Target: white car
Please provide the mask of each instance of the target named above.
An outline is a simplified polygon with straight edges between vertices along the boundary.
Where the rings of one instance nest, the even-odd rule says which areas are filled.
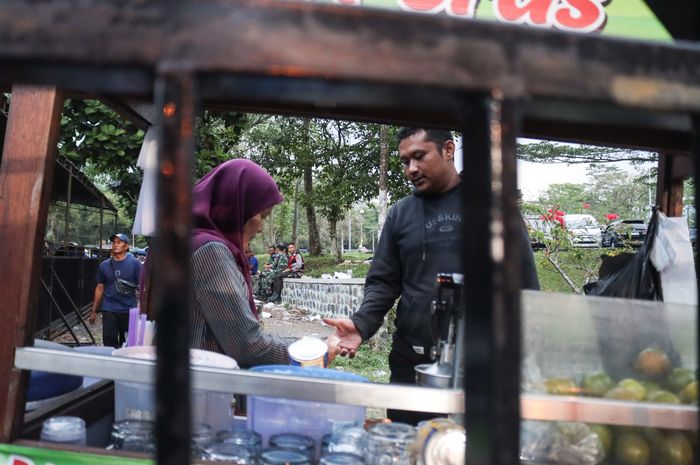
[[[564,218],[565,225],[570,235],[570,239],[574,247],[601,247],[602,237],[602,231],[600,226],[594,217],[588,214],[566,214]]]

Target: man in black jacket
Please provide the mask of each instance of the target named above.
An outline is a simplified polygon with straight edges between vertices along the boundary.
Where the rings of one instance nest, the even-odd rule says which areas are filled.
[[[460,253],[463,217],[461,207],[461,179],[454,165],[455,144],[449,131],[415,128],[402,128],[398,134],[400,159],[403,165],[405,174],[414,187],[413,194],[401,200],[390,209],[366,279],[364,299],[358,311],[348,319],[324,319],[326,323],[336,327],[336,334],[340,337],[339,354],[353,356],[362,342],[368,340],[381,326],[387,313],[399,297],[392,348],[389,357],[390,383],[415,384],[415,365],[434,362],[430,359],[430,349],[433,344],[430,329],[430,303],[435,297],[435,283],[436,273],[461,273]],[[523,288],[539,289],[533,257],[523,222],[522,244],[523,256]],[[388,416],[393,420],[415,424],[421,420],[431,418],[434,414],[388,410]]]

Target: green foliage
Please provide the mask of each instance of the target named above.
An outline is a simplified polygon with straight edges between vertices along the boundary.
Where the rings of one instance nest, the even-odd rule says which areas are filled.
[[[391,346],[390,342],[386,341],[382,341],[375,344],[365,344],[361,345],[355,357],[353,359],[337,356],[329,367],[335,369],[342,368],[342,370],[366,377],[372,382],[388,383],[390,373],[388,363],[388,357]]]
[[[142,172],[136,165],[140,149],[145,133],[120,117],[113,111],[97,100],[79,100],[67,99],[64,103],[58,147],[59,153],[65,156],[82,169],[85,174],[98,185],[108,189],[116,195],[116,202],[129,218],[133,217],[142,179]]]
[[[379,162],[379,126],[343,121],[281,117],[271,117],[253,126],[245,137],[250,147],[251,158],[274,175],[286,197],[291,198],[297,197],[302,206],[311,207],[333,225],[342,220],[352,205],[375,198],[378,194]],[[404,178],[397,157],[390,157],[389,182],[393,198],[399,198],[408,192],[408,185]],[[304,168],[311,169],[313,176],[313,190],[304,190],[299,189],[299,180],[304,176]],[[330,231],[330,236],[335,236],[335,231]]]
[[[196,139],[195,177],[199,179],[220,164],[233,158],[243,158],[246,154],[238,152],[238,146],[240,138],[250,123],[249,115],[241,113],[204,110],[197,119],[195,135]]]
[[[559,265],[571,280],[576,283],[581,283],[586,280],[587,270],[592,268],[597,269],[600,264],[601,249],[570,249],[559,254]],[[553,292],[570,293],[574,292],[562,275],[545,256],[546,251],[535,251],[535,262],[541,290],[547,292]],[[581,264],[582,261],[586,263],[583,267]]]
[[[542,163],[595,163],[617,161],[623,161],[642,162],[655,161],[659,158],[656,153],[652,152],[629,149],[573,144],[557,143],[546,141],[541,141],[536,143],[517,145],[518,158],[527,161]]]

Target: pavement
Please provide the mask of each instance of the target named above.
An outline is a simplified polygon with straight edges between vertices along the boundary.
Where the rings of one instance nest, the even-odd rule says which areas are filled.
[[[255,302],[261,307],[261,323],[264,332],[280,337],[289,338],[298,338],[304,336],[311,336],[324,337],[333,333],[335,329],[321,322],[321,316],[296,307],[289,307],[284,304],[262,304],[262,302]],[[100,312],[94,324],[87,326],[95,339],[95,345],[102,345],[102,325]],[[89,345],[93,344],[83,324],[76,324],[72,328],[79,340],[81,345]],[[69,331],[53,340],[53,342],[75,345],[75,340]]]

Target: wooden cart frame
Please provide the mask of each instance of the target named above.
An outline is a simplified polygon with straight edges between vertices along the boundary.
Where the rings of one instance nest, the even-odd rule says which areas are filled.
[[[679,214],[679,184],[691,171],[697,184],[700,148],[700,47],[693,43],[665,44],[577,35],[505,25],[337,6],[273,1],[182,0],[174,3],[154,0],[66,0],[58,2],[7,0],[0,3],[0,85],[11,86],[12,103],[0,170],[0,320],[0,442],[19,438],[28,373],[13,366],[15,347],[31,346],[39,267],[63,96],[70,91],[120,102],[128,109],[130,101],[154,102],[160,127],[158,245],[154,250],[154,268],[161,270],[154,288],[156,307],[161,315],[158,344],[157,397],[158,464],[189,463],[188,359],[187,322],[189,295],[190,196],[195,115],[200,106],[442,127],[461,130],[466,140],[463,209],[469,212],[471,226],[464,231],[463,268],[483,270],[466,282],[467,301],[473,304],[466,318],[466,343],[462,349],[467,376],[464,389],[470,445],[467,454],[469,464],[509,464],[518,462],[520,340],[519,271],[512,239],[518,230],[515,141],[521,135],[660,150],[659,202],[669,215]]]

